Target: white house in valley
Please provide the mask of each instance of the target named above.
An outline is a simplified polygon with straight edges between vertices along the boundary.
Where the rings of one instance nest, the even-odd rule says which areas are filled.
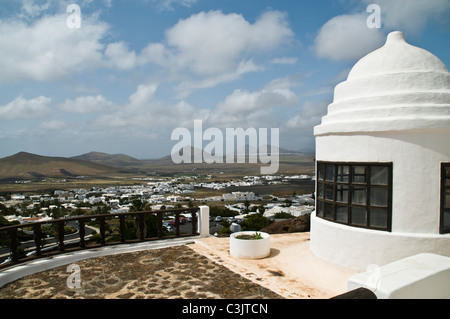
[[[222,197],[224,200],[229,201],[241,201],[245,200],[254,201],[262,199],[258,196],[256,196],[254,192],[233,192],[231,193],[223,194]]]
[[[435,56],[427,51],[409,44],[405,40],[402,33],[397,31],[390,33],[384,46],[367,55],[355,64],[345,81],[336,86],[333,103],[329,105],[327,114],[314,130],[316,141],[316,209],[311,218],[311,251],[317,256],[332,263],[357,270],[365,270],[370,264],[383,265],[421,253],[431,253],[450,257],[450,75],[445,65]]]

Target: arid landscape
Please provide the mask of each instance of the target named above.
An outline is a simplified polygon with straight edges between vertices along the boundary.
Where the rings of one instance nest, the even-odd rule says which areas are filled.
[[[248,175],[259,175],[261,164],[244,163],[184,164],[174,164],[169,156],[159,159],[139,160],[123,154],[114,155],[103,153],[93,152],[70,158],[44,156],[23,152],[6,157],[0,159],[0,192],[30,192],[35,191],[44,192],[54,189],[88,188],[94,186],[119,185],[132,185],[138,183],[139,179],[181,176],[205,176],[209,175],[212,180],[228,180],[242,177]],[[298,174],[314,174],[314,155],[299,153],[286,153],[279,156],[279,174],[293,175]]]

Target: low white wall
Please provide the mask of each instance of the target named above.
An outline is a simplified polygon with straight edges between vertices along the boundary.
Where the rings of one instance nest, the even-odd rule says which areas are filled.
[[[432,253],[450,257],[450,234],[441,235],[409,233],[393,233],[382,231],[378,231],[354,227],[339,224],[325,220],[316,216],[314,211],[311,215],[311,227],[310,248],[314,255],[328,262],[348,268],[361,271],[365,271],[369,265],[376,265],[380,266],[414,255],[421,253]]]
[[[450,257],[448,257],[432,254],[418,254],[386,265],[381,267],[375,267],[366,272],[358,274],[348,279],[348,289],[349,291],[362,287],[369,289],[376,295],[378,299],[446,299],[450,298]]]

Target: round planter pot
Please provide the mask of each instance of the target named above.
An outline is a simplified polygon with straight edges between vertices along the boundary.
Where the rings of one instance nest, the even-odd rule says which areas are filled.
[[[235,237],[242,235],[252,235],[256,233],[255,231],[242,231],[230,234],[230,253],[232,257],[239,258],[254,259],[258,259],[266,257],[270,254],[270,234],[263,232],[256,232],[264,238],[260,239],[239,239]]]

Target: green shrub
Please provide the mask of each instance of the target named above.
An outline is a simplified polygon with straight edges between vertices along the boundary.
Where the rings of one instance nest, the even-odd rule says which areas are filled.
[[[246,217],[241,225],[243,231],[258,231],[272,223],[272,221],[265,217],[261,214],[257,213],[258,214],[251,214]]]
[[[274,217],[276,218],[274,219],[287,219],[294,218],[296,217],[288,213],[284,212],[278,212],[280,213],[275,213]]]
[[[221,228],[218,232],[220,234],[229,234],[227,235],[231,234],[231,231],[229,227],[225,227]]]

